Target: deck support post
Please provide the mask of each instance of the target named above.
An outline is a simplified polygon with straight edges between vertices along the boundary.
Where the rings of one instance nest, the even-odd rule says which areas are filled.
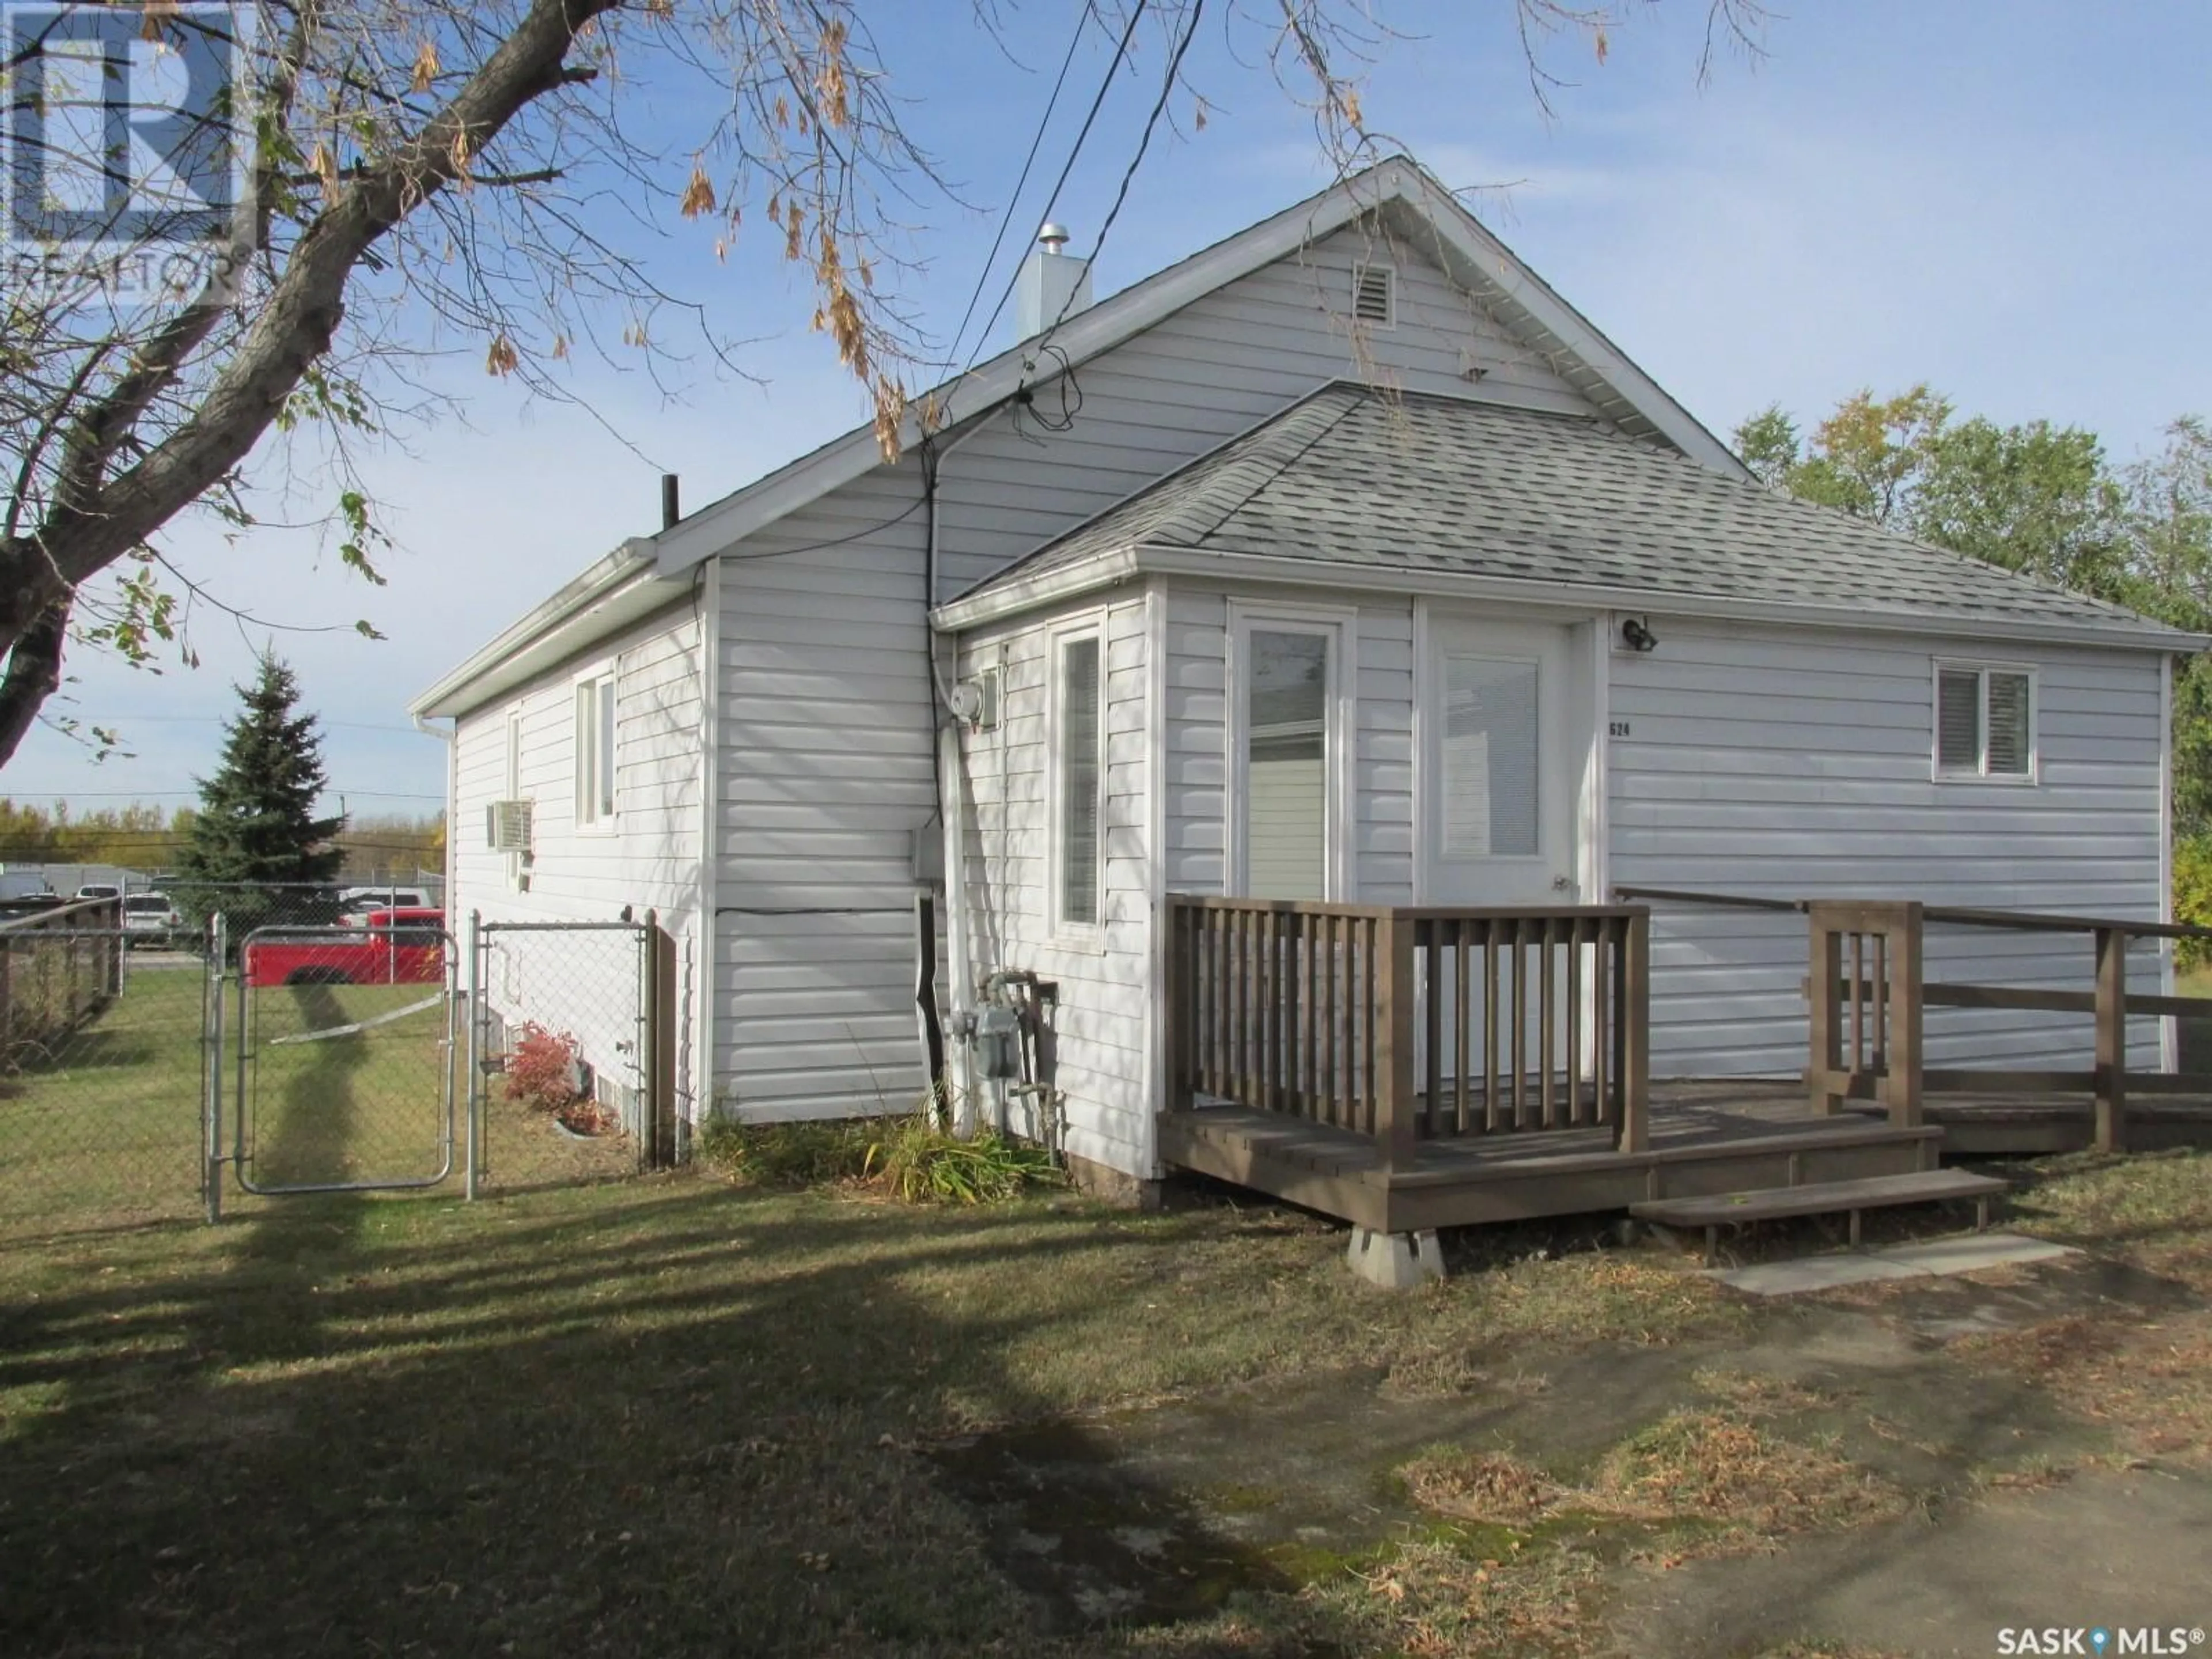
[[[1923,1121],[1923,918],[1922,903],[1912,900],[1899,904],[1887,939],[1887,1017],[1881,1095],[1894,1127],[1919,1127]],[[1862,988],[1854,983],[1852,995],[1859,996]]]
[[[1347,1264],[1357,1276],[1387,1290],[1408,1290],[1445,1277],[1437,1232],[1433,1230],[1390,1234],[1354,1225],[1347,1251]]]
[[[1415,1004],[1414,922],[1390,913],[1377,923],[1376,1040],[1375,1048],[1376,1103],[1376,1134],[1383,1169],[1389,1171],[1411,1170],[1415,1162],[1419,1144],[1416,1118],[1414,1026]]]
[[[1620,1032],[1620,1116],[1617,1129],[1617,1150],[1638,1154],[1649,1149],[1650,959],[1649,910],[1639,910],[1629,918],[1624,944],[1621,994],[1615,1012]]]
[[[2125,957],[2129,935],[2124,928],[2106,925],[2095,930],[2095,1055],[2094,1147],[2100,1153],[2114,1153],[2126,1150],[2126,1018]]]

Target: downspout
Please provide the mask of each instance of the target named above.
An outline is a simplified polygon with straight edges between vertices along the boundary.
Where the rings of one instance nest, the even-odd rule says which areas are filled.
[[[723,564],[719,555],[708,562],[698,604],[702,681],[701,863],[693,947],[696,954],[693,989],[696,995],[691,1082],[694,1131],[714,1117],[715,1000],[719,960],[720,794],[722,774],[720,646]]]

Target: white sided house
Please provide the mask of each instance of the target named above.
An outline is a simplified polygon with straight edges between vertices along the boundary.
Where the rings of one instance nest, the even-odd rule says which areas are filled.
[[[1376,167],[1094,305],[1083,264],[1048,245],[1024,269],[1028,319],[1066,319],[939,391],[950,421],[886,465],[866,427],[614,552],[419,696],[414,712],[453,721],[449,913],[550,920],[655,911],[677,939],[685,1016],[677,1073],[684,1116],[762,1121],[906,1111],[927,1096],[933,1012],[963,1102],[1057,1144],[1084,1174],[1133,1184],[1188,1159],[1162,1140],[1160,1115],[1212,1071],[1169,1030],[1177,895],[1297,902],[1334,929],[1367,912],[1589,911],[1625,890],[1790,901],[1863,897],[2155,921],[2165,915],[2167,673],[2197,641],[2138,617],[1778,496],[1412,162]],[[1808,1052],[1804,914],[1654,899],[1647,1065],[1660,1079],[1800,1078]],[[2089,1014],[1958,1009],[1928,1013],[1930,1063],[2078,1064]],[[2089,986],[2087,947],[2032,933],[1930,927],[1927,969],[2071,991]],[[1530,981],[1524,1018],[1566,1030],[1569,1099],[1604,1044],[1598,933],[1570,917],[1559,963]],[[1380,1019],[1331,1007],[1322,1035],[1276,1043],[1278,1096],[1314,1097],[1346,1073],[1328,1042],[1372,1046]],[[1464,999],[1418,1034],[1420,1066],[1466,1108],[1468,1045],[1513,1022]],[[1260,968],[1325,979],[1349,935],[1309,931]],[[527,850],[493,850],[487,814],[528,802]],[[1232,1000],[1188,1002],[1212,1043],[1244,1016]],[[2159,1065],[2160,1022],[2130,1025],[2130,1062]],[[2150,948],[2134,961],[2140,989],[2165,970]]]

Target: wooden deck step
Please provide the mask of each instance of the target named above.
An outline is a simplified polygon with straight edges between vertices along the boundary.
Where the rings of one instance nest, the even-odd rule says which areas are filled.
[[[1630,1205],[1630,1213],[1638,1218],[1663,1224],[1705,1227],[1710,1256],[1719,1225],[1808,1215],[1849,1212],[1851,1245],[1859,1243],[1861,1213],[1867,1209],[1965,1198],[1976,1200],[1978,1226],[1987,1226],[1990,1199],[2008,1188],[2004,1180],[1960,1170],[1934,1170],[1858,1179],[1756,1189],[1708,1196],[1654,1200]]]

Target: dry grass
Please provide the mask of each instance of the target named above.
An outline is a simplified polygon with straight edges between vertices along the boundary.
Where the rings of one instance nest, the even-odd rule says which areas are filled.
[[[1852,1527],[1901,1514],[1910,1501],[1897,1486],[1824,1445],[1804,1443],[1775,1433],[1738,1408],[1706,1411],[1679,1410],[1620,1444],[1602,1460],[1591,1488],[1601,1503],[1616,1513],[1709,1523],[1728,1536],[1770,1538],[1799,1532]]]
[[[1445,1449],[1424,1455],[1399,1471],[1410,1495],[1427,1510],[1456,1519],[1517,1528],[1529,1527],[1557,1511],[1572,1492],[1525,1462],[1507,1452]]]
[[[1569,1515],[1647,1523],[1696,1522],[1718,1537],[1774,1537],[1798,1532],[1859,1525],[1903,1512],[1908,1499],[1898,1487],[1824,1445],[1800,1442],[1776,1432],[1739,1407],[1702,1411],[1678,1410],[1613,1445],[1583,1483],[1565,1483],[1507,1452],[1449,1449],[1426,1454],[1399,1472],[1412,1496],[1426,1508],[1456,1519],[1519,1528]]]
[[[2212,1464],[2212,1315],[2194,1312],[2131,1326],[2081,1314],[2068,1315],[2013,1331],[1960,1342],[1954,1350],[1963,1358],[2006,1370],[2046,1389],[2067,1410],[2113,1431],[2124,1456]]]

